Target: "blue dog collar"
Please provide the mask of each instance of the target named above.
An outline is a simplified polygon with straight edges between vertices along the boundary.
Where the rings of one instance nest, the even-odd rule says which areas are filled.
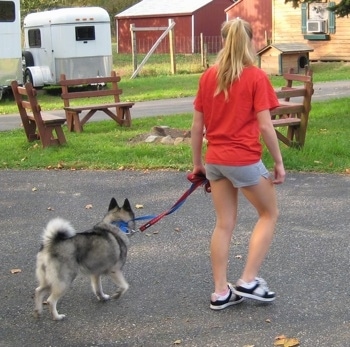
[[[116,226],[127,235],[130,235],[136,232],[135,230],[131,230],[128,226],[129,222],[135,221],[144,220],[149,220],[155,217],[155,215],[144,215],[146,216],[141,216],[128,221],[128,222],[122,221],[118,221],[111,223]]]

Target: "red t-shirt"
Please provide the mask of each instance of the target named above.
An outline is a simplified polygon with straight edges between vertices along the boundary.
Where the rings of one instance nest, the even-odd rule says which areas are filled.
[[[239,166],[252,164],[257,162],[261,159],[262,151],[262,146],[260,142],[260,135],[257,118],[257,113],[264,110],[269,110],[278,106],[278,100],[267,76],[262,70],[254,66],[244,68],[240,78],[233,83],[228,91],[229,97],[226,102],[224,92],[214,96],[217,85],[217,71],[215,65],[202,74],[200,79],[198,92],[194,102],[194,106],[196,110],[204,114],[204,121],[208,143],[205,159],[206,163],[213,164]]]

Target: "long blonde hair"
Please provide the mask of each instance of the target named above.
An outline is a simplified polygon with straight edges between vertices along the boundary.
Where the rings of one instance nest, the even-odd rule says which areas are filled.
[[[215,94],[216,95],[224,91],[226,100],[228,97],[228,89],[232,82],[240,77],[244,67],[253,65],[255,61],[256,57],[252,42],[253,34],[251,25],[247,22],[239,18],[237,18],[223,23],[221,30],[221,34],[224,44],[216,59],[217,71],[217,88]]]

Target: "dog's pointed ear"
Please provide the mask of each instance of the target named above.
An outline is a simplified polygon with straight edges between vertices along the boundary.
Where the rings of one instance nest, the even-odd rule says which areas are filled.
[[[119,208],[118,204],[115,198],[112,198],[109,205],[108,211],[109,211],[115,208]]]
[[[124,200],[123,209],[127,211],[132,211],[132,209],[130,203],[128,199],[126,199]]]

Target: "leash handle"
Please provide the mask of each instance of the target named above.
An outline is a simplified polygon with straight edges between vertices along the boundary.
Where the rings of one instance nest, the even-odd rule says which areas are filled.
[[[198,173],[196,174],[190,173],[187,175],[187,179],[191,182],[193,183],[200,182],[202,186],[203,185],[206,192],[209,193],[211,192],[210,182],[209,181],[203,173]]]

